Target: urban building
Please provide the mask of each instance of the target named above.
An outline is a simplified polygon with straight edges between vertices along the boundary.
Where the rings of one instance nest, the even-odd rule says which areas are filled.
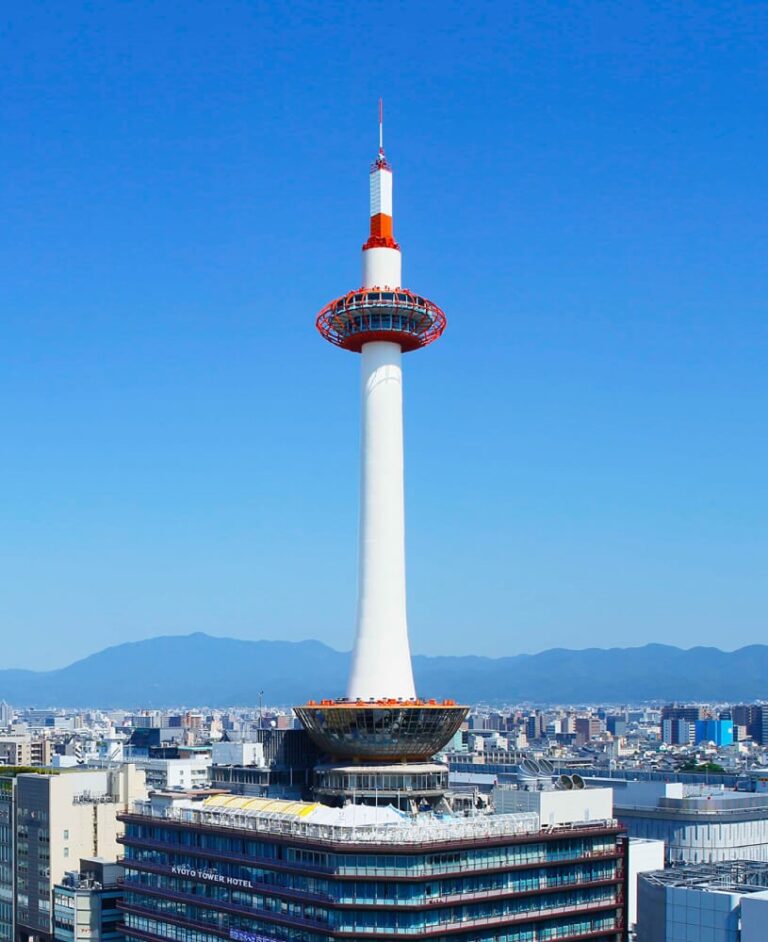
[[[683,720],[694,724],[698,721],[706,718],[707,710],[703,705],[688,705],[668,704],[662,708],[661,715],[661,720],[662,724],[666,720]]]
[[[696,733],[696,724],[701,721],[692,722],[683,718],[667,718],[662,721],[662,739],[664,743],[675,745],[688,745],[695,743]]]
[[[16,776],[11,770],[3,770],[0,774],[0,942],[13,942],[15,935],[15,802]]]
[[[730,717],[733,721],[735,727],[743,727],[746,731],[747,736],[757,743],[765,744],[766,740],[763,737],[763,707],[755,704],[748,704],[746,705],[735,705],[730,712]]]
[[[734,741],[734,724],[732,720],[728,719],[706,719],[695,722],[695,743],[711,742],[718,746],[732,745]]]
[[[696,863],[712,863],[737,859],[768,861],[768,794],[732,791],[722,787],[653,781],[629,781],[616,779],[610,782],[613,789],[615,814],[632,837],[665,841],[667,864]]]
[[[331,807],[315,803],[215,796],[202,800],[156,795],[122,816],[125,823],[124,931],[128,937],[153,942],[169,939],[217,942],[221,939],[327,941],[332,939],[427,938],[465,942],[521,942],[533,939],[621,939],[625,924],[626,844],[615,821],[579,821],[544,829],[536,813],[467,816],[405,815],[395,809],[362,805]]]
[[[587,717],[576,717],[574,721],[574,731],[576,735],[576,742],[585,743],[600,736],[605,728],[602,720],[594,715]]]
[[[210,782],[211,759],[204,757],[198,758],[142,758],[134,760],[134,764],[145,773],[147,788],[160,790],[175,789],[187,790],[191,788],[207,786]]]
[[[54,942],[122,942],[124,938],[120,925],[122,917],[117,904],[123,892],[118,882],[123,872],[121,867],[115,863],[98,858],[85,858],[80,861],[80,869],[66,873],[61,883],[53,886]]]
[[[109,770],[51,771],[47,774],[23,773],[16,776],[14,800],[15,937],[18,942],[43,942],[53,937],[53,885],[62,882],[67,872],[83,858],[98,857],[114,860],[119,852],[117,840],[123,828],[117,813],[127,809],[133,801],[145,797],[144,776],[132,764]]]
[[[0,700],[0,728],[8,727],[13,721],[14,717],[14,709],[4,700]]]
[[[665,869],[665,846],[663,841],[634,838],[629,838],[628,863],[627,922],[630,938],[635,940],[638,914],[638,888],[639,876],[643,873]]]
[[[0,736],[0,767],[4,765],[15,767],[27,766],[31,767],[46,766],[51,763],[52,749],[51,740],[43,736],[35,736],[14,734],[10,735]]]
[[[638,879],[638,905],[637,942],[765,942],[768,932],[768,864],[734,859],[726,863],[690,865],[641,874]]]

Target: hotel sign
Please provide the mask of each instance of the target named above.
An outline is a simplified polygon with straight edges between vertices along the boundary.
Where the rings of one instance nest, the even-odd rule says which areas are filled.
[[[173,865],[171,868],[171,873],[192,879],[198,879],[224,885],[241,887],[251,889],[252,885],[251,881],[239,878],[223,875],[213,870],[197,869],[181,865]]]
[[[230,938],[239,942],[280,942],[273,937],[238,929],[230,929]]]

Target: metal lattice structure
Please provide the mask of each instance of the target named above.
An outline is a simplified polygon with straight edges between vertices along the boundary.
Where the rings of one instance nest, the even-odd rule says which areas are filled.
[[[721,891],[742,893],[759,892],[768,889],[768,862],[738,859],[712,863],[688,864],[684,866],[674,867],[644,875],[644,878],[660,885],[670,885],[678,887],[716,889]]]
[[[467,817],[422,814],[403,818],[402,822],[391,824],[341,825],[313,823],[310,817],[301,817],[296,814],[222,807],[185,808],[168,806],[160,810],[149,801],[134,803],[132,813],[146,817],[184,822],[201,826],[222,827],[280,835],[291,835],[311,839],[344,844],[388,845],[454,842],[461,840],[513,837],[537,833],[540,827],[539,815],[533,813],[523,813],[499,815],[479,815]]]

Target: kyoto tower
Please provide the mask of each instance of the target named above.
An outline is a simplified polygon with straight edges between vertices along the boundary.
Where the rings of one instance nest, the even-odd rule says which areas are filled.
[[[453,702],[416,699],[407,627],[405,554],[402,355],[428,345],[440,337],[446,326],[445,314],[435,303],[401,286],[401,250],[393,235],[393,171],[384,153],[382,105],[379,101],[379,151],[370,171],[370,230],[362,249],[362,285],[325,305],[317,317],[317,327],[324,339],[361,357],[361,476],[357,629],[346,699],[326,700],[296,708],[297,714],[323,753],[336,758],[422,760],[436,753],[458,729],[468,709]]]

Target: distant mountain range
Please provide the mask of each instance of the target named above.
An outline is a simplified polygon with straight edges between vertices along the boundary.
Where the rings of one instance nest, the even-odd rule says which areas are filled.
[[[227,706],[256,704],[263,689],[265,704],[290,704],[343,694],[350,656],[316,641],[241,641],[197,633],[185,636],[168,636],[110,647],[59,670],[40,672],[14,669],[0,670],[0,698],[16,706],[122,707]],[[578,650],[553,649],[536,654],[494,659],[474,656],[414,657],[417,688],[421,696],[456,699],[463,702],[612,703],[646,700],[745,700],[768,698],[768,645],[754,645],[732,652],[702,647],[685,650],[671,646],[651,644],[640,647]]]

